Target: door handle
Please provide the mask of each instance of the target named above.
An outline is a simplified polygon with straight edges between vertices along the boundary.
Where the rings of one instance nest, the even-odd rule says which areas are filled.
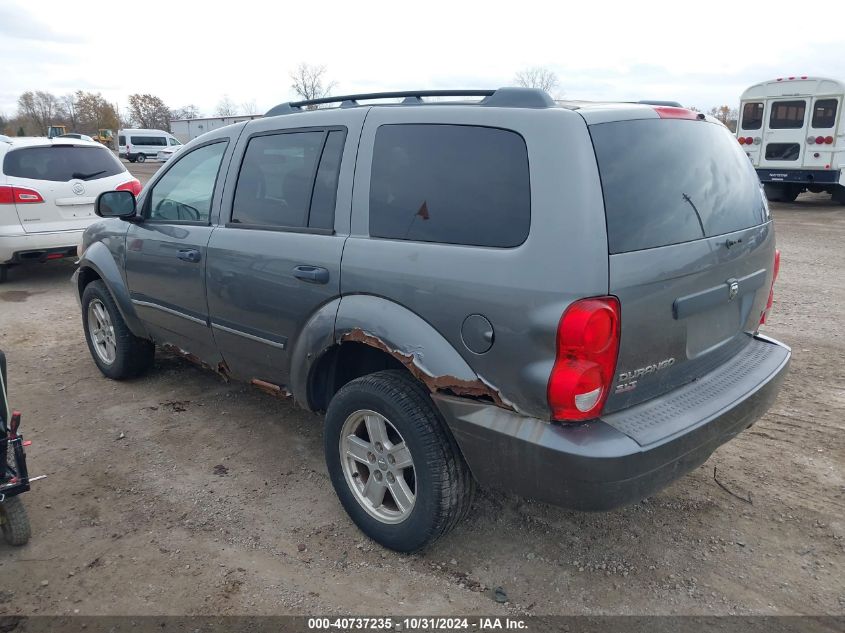
[[[310,283],[323,284],[328,283],[330,277],[329,272],[326,268],[307,265],[299,265],[293,268],[293,272],[294,276],[299,279]]]
[[[201,259],[201,255],[199,250],[195,249],[182,249],[177,252],[177,257],[182,260],[193,263],[198,263]]]

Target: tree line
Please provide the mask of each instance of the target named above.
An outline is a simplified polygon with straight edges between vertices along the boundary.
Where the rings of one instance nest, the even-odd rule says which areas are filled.
[[[118,128],[133,127],[159,129],[170,131],[170,120],[200,118],[204,113],[193,103],[172,109],[162,98],[152,94],[133,94],[128,96],[128,106],[122,113],[116,103],[111,103],[98,92],[77,91],[60,96],[41,90],[23,92],[18,99],[16,115],[7,117],[0,113],[0,134],[24,136],[46,136],[49,126],[64,125],[68,131],[96,136],[100,129],[111,129],[114,133]],[[289,74],[292,81],[291,90],[304,100],[328,96],[338,84],[327,79],[325,66],[307,64],[302,62]],[[556,74],[548,68],[538,66],[522,70],[515,75],[514,83],[519,86],[541,88],[557,99],[561,98],[560,83]],[[252,115],[259,114],[255,99],[238,104],[224,93],[212,113],[216,116]],[[736,129],[737,110],[726,105],[711,108],[707,113],[723,122],[732,130]]]

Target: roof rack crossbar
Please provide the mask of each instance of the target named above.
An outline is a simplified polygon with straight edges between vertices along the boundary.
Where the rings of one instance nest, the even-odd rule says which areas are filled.
[[[265,116],[273,116],[301,112],[308,107],[336,103],[345,108],[360,105],[359,101],[383,99],[402,99],[401,105],[423,104],[422,97],[481,97],[480,105],[508,107],[525,107],[534,108],[555,107],[555,103],[547,93],[538,89],[505,87],[495,90],[436,90],[402,91],[369,93],[328,97],[282,103],[269,110]]]

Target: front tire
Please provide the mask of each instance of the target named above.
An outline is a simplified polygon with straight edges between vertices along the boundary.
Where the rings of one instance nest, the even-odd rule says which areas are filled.
[[[82,312],[83,326],[90,353],[96,365],[105,376],[117,380],[138,376],[148,370],[153,364],[155,348],[152,342],[135,336],[128,328],[109,290],[101,280],[95,280],[86,286],[82,296]]]
[[[430,544],[451,530],[470,508],[475,484],[455,441],[425,388],[404,371],[390,370],[367,375],[352,381],[339,390],[330,403],[326,414],[325,453],[328,470],[337,495],[350,517],[365,534],[385,547],[402,552],[413,552]]]
[[[15,496],[7,499],[0,504],[0,520],[2,520],[2,531],[4,539],[9,545],[16,546],[21,546],[25,544],[29,541],[31,534],[31,527],[25,507],[19,497]]]
[[[139,154],[136,159],[138,163],[144,163],[146,160],[146,156],[143,154]]]

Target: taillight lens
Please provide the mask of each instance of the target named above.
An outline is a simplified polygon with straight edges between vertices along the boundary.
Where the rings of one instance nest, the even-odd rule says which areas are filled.
[[[744,145],[746,141],[745,137],[738,137],[738,140],[739,144]]]
[[[776,249],[773,264],[773,274],[772,281],[766,307],[761,315],[760,322],[760,326],[766,323],[767,316],[773,305],[773,287],[779,273],[780,263],[780,251]]]
[[[826,136],[824,139],[825,144],[832,144],[834,141],[833,137],[831,136]]]
[[[553,419],[559,421],[579,421],[597,417],[603,407],[611,385],[617,361],[619,343],[620,311],[618,300],[614,297],[601,297],[576,301],[567,308],[558,325],[556,344],[556,359],[548,382],[547,397]]]
[[[133,179],[116,187],[116,190],[121,191],[123,190],[130,191],[137,197],[142,190],[142,186],[139,180]]]
[[[27,188],[8,185],[2,185],[0,188],[0,204],[22,204],[43,203],[44,200],[40,193],[35,190]]]
[[[749,145],[753,144],[753,140],[755,140],[751,137],[747,137],[745,138],[745,142],[748,146]]]
[[[825,140],[825,138],[821,136],[817,136],[815,139],[815,143],[818,144],[824,144]]]

